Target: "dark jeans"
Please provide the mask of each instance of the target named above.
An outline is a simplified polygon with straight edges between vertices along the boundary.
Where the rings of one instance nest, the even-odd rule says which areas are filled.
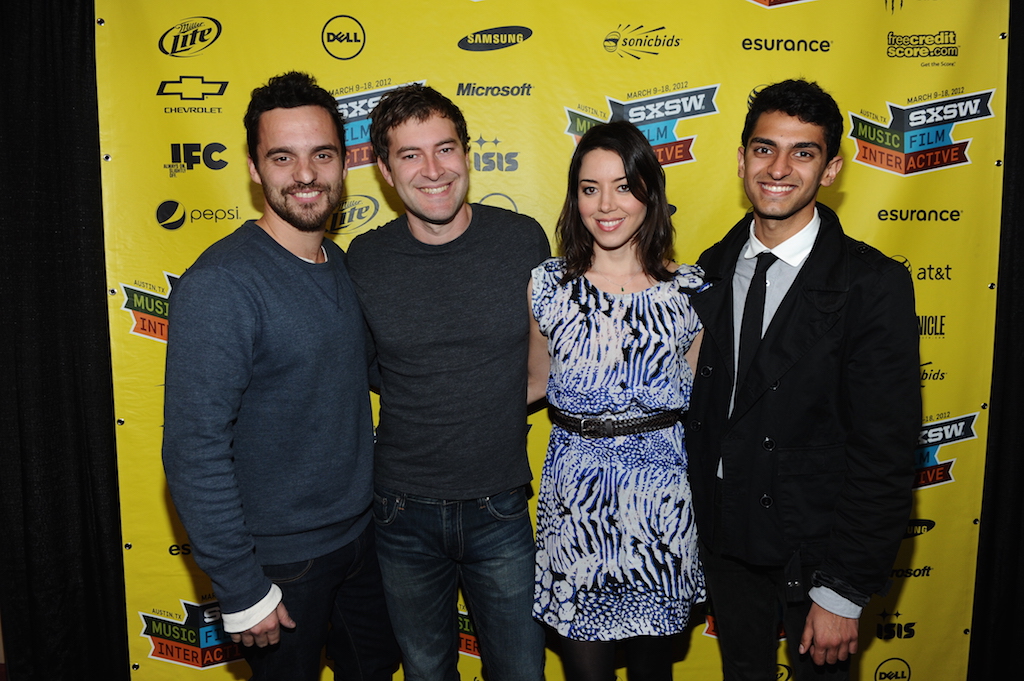
[[[725,681],[761,681],[778,678],[779,623],[784,626],[793,676],[798,681],[829,679],[843,681],[849,678],[849,661],[833,665],[816,665],[808,654],[800,656],[798,648],[812,600],[808,597],[798,602],[787,601],[784,568],[752,566],[741,561],[716,554],[701,542],[701,554],[709,596],[717,629]],[[804,566],[802,577],[806,592],[810,587],[812,575],[817,566]]]
[[[347,681],[384,681],[390,679],[397,667],[399,654],[387,613],[375,547],[374,526],[372,521],[358,538],[333,552],[315,559],[288,564],[264,566],[264,573],[281,588],[285,607],[296,624],[295,630],[282,628],[280,644],[266,648],[242,647],[243,653],[253,672],[253,681],[320,681],[321,653],[326,644],[328,657],[334,660],[335,679]]]
[[[458,653],[457,589],[460,582],[475,628],[488,681],[542,681],[544,660],[544,631],[532,617],[535,547],[524,487],[496,495],[472,500],[443,500],[417,497],[381,488],[375,492],[374,515],[378,525],[378,549],[388,605],[403,655],[403,673],[406,681],[458,681],[457,663]]]

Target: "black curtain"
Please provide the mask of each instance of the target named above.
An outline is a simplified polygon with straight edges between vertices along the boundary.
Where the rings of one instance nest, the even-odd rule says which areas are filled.
[[[0,607],[9,679],[51,681],[66,679],[128,679],[127,644],[114,442],[112,396],[106,304],[95,76],[93,3],[74,0],[32,0],[5,8],[0,78],[0,168],[0,236],[0,533]]]
[[[6,10],[0,72],[0,151],[0,237],[0,535],[0,607],[10,681],[114,680],[129,678],[117,487],[103,245],[94,45],[94,9],[92,0],[31,0]],[[1024,586],[1018,575],[1024,550],[1024,497],[1017,488],[1024,479],[1024,459],[1015,426],[1024,410],[1024,353],[1016,340],[1024,336],[1024,277],[1015,266],[1024,261],[1024,238],[1017,227],[1024,218],[1024,140],[1019,130],[1024,99],[1024,41],[1011,37],[1007,117],[1007,138],[994,375],[969,679],[1001,678],[1006,642],[1024,638]],[[939,652],[943,640],[930,642]]]
[[[1019,615],[1024,606],[1024,580],[1020,577],[1024,558],[1024,455],[1020,425],[1024,407],[1024,293],[1024,235],[1020,227],[1024,214],[1024,136],[1020,128],[1024,121],[1024,36],[1014,36],[1011,29],[1009,40],[1009,74],[1006,90],[1006,140],[997,301],[995,352],[979,549],[968,678],[976,681],[1015,677],[1021,666],[1006,645],[1024,640],[1024,619]],[[1024,28],[1024,9],[1018,0],[1011,0],[1009,24]]]

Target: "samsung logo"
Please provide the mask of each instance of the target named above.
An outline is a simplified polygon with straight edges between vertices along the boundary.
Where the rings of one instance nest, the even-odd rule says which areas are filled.
[[[532,36],[532,30],[526,27],[518,26],[507,26],[482,30],[470,34],[462,38],[458,43],[458,48],[469,51],[488,51],[506,48],[523,42]]]

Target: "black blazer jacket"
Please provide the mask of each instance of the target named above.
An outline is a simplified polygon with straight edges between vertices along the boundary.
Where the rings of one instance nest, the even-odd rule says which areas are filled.
[[[699,258],[709,284],[691,299],[705,327],[686,425],[686,442],[695,512],[702,539],[722,553],[759,566],[817,566],[822,583],[855,602],[865,604],[872,593],[883,592],[909,517],[912,499],[913,454],[921,423],[918,336],[912,281],[908,269],[873,248],[846,236],[834,211],[818,203],[821,228],[811,252],[767,329],[746,379],[738,388],[732,416],[728,412],[734,373],[732,279],[737,259],[747,240],[751,214]],[[714,526],[714,497],[719,459],[723,465],[720,525]]]

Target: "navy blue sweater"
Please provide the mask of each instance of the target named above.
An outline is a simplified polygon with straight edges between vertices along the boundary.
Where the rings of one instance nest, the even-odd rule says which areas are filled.
[[[171,494],[190,539],[197,564],[209,575],[224,612],[236,612],[254,605],[271,589],[260,565],[289,563],[322,556],[350,542],[366,527],[372,496],[372,424],[369,404],[364,325],[341,249],[325,240],[328,262],[310,265],[291,254],[251,221],[232,234],[212,245],[176,283],[171,291],[165,391],[163,459]]]

